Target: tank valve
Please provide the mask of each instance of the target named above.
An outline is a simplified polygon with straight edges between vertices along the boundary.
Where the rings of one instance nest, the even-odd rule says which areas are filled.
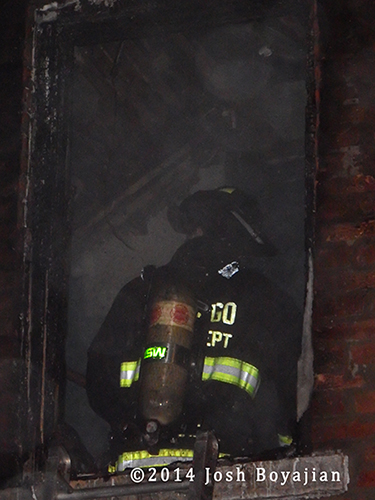
[[[146,443],[147,447],[151,447],[158,443],[159,437],[159,433],[160,427],[157,421],[153,420],[151,420],[146,423],[145,430],[145,434],[144,432],[143,437]]]

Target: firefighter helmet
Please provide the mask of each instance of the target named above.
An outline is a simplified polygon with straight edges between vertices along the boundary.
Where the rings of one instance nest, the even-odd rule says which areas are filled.
[[[175,231],[190,235],[194,235],[199,227],[205,235],[233,241],[244,247],[250,254],[260,256],[274,256],[277,252],[273,244],[261,233],[260,228],[262,217],[257,201],[250,197],[240,189],[225,186],[212,190],[204,190],[198,191],[184,199],[180,205],[171,207],[168,213],[168,219]]]

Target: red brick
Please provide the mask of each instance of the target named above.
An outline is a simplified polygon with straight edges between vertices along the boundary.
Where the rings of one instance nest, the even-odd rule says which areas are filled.
[[[332,423],[328,423],[327,420],[314,418],[315,420],[312,425],[312,439],[314,443],[328,443],[333,441],[337,441],[351,439],[362,439],[372,437],[375,433],[375,422],[363,422],[359,419],[349,422],[342,421],[340,418],[336,417]]]
[[[340,200],[345,196],[355,194],[368,193],[370,194],[375,192],[375,176],[359,174],[349,178],[337,178],[324,180],[324,183],[320,189],[322,192],[324,197],[328,197]]]
[[[343,241],[350,245],[360,238],[364,236],[369,237],[375,237],[375,220],[371,220],[357,224],[351,224],[349,223],[337,224],[333,226],[324,226],[321,228],[320,235],[323,241],[330,242],[338,242]]]
[[[344,105],[345,106],[341,111],[340,116],[340,120],[342,124],[353,124],[355,125],[364,122],[368,115],[367,107],[363,107],[356,105]]]
[[[375,471],[363,471],[365,472],[361,472],[358,479],[357,484],[358,487],[364,487],[366,488],[371,487],[375,487]]]
[[[375,444],[372,444],[365,449],[363,453],[363,460],[367,463],[375,463]]]
[[[340,338],[326,337],[318,336],[315,338],[314,336],[313,340],[314,350],[316,350],[323,355],[325,351],[332,351],[336,352],[341,356],[347,348],[347,342],[345,338]]]
[[[361,195],[342,196],[340,200],[331,198],[320,202],[318,211],[317,212],[317,223],[338,222],[356,222],[372,216],[375,211],[375,199],[373,193],[365,193]]]
[[[315,369],[318,373],[341,374],[344,367],[348,366],[349,362],[348,348],[347,343],[338,339],[322,339],[318,337],[313,339],[314,355],[315,363],[314,361]]]
[[[360,364],[375,364],[375,342],[365,342],[367,343],[353,344],[350,348],[351,355],[353,363]]]
[[[332,298],[322,297],[318,294],[315,299],[315,308],[313,312],[315,322],[319,318],[328,318],[333,317],[340,318],[344,318],[357,315],[362,315],[366,310],[370,309],[374,299],[373,294],[368,290],[360,290],[358,291],[350,292],[346,294],[337,296],[331,295]]]
[[[355,395],[355,402],[356,412],[359,413],[375,413],[375,391],[370,391],[372,392],[366,392],[358,394]]]
[[[341,183],[343,178],[337,176],[342,172],[342,168],[344,156],[344,152],[336,151],[334,153],[330,153],[326,154],[320,158],[319,170],[316,189],[319,198],[320,191],[325,191],[325,184],[327,181],[327,179],[332,179],[332,183],[339,178],[339,184]]]
[[[352,325],[352,329],[349,329],[349,334],[350,338],[355,340],[366,339],[370,339],[370,338],[374,339],[375,333],[375,324],[374,326],[375,320],[373,319],[367,319],[369,320],[360,321]]]
[[[347,267],[352,264],[353,254],[353,248],[349,246],[344,242],[331,244],[329,248],[319,249],[316,253],[315,264],[315,268],[319,271],[320,268],[336,268]],[[375,261],[375,244],[374,246],[374,263]]]
[[[365,83],[372,82],[373,78],[373,72],[372,67],[374,62],[374,58],[373,53],[367,52],[363,53],[356,54],[356,57],[351,60],[348,60],[345,70],[346,79],[349,79],[353,81],[361,82]],[[370,86],[367,90],[367,92],[372,90]],[[362,29],[366,29],[364,25]],[[357,17],[359,12],[356,12]],[[364,22],[367,24],[367,21]]]
[[[344,153],[340,152],[326,154],[320,158],[319,174],[317,181],[317,193],[319,194],[320,188],[324,189],[324,186],[327,178],[332,178],[337,179],[337,174],[341,172],[343,163]],[[321,175],[324,173],[324,176]]]
[[[347,125],[346,129],[341,130],[332,137],[332,143],[334,148],[342,148],[354,146],[360,144],[360,131],[357,126],[352,125]]]
[[[322,291],[321,292],[332,290],[351,291],[363,289],[375,288],[375,271],[369,272],[349,272],[341,271],[340,273],[336,272],[320,277],[316,280],[316,292]]]
[[[314,330],[314,339],[322,337],[322,342],[338,338],[344,338],[348,340],[364,340],[373,339],[375,335],[375,318],[370,319],[347,322],[349,321],[327,326],[319,330]]]
[[[342,374],[319,373],[315,375],[315,389],[332,390],[345,389],[360,388],[364,386],[365,382],[364,378],[360,375],[350,376],[349,371],[346,375]]]
[[[350,100],[358,98],[358,90],[353,86],[349,87],[345,84],[343,80],[341,80],[342,82],[341,84],[337,85],[333,88],[330,89],[330,91],[332,98],[338,101],[344,103],[349,101],[347,100]],[[340,70],[336,71],[340,72]]]
[[[360,170],[366,175],[374,175],[374,169],[373,167],[375,159],[375,152],[374,129],[374,125],[375,121],[372,123],[362,127],[365,129],[362,135],[362,141],[363,145],[361,148],[363,155],[363,168]]]
[[[365,175],[359,174],[361,175],[357,175],[351,179],[351,185],[348,189],[349,192],[357,193],[366,192],[371,193],[375,192],[375,178],[371,175]]]
[[[330,416],[343,414],[345,412],[345,408],[342,395],[342,391],[337,392],[329,390],[323,390],[321,391],[315,391],[312,399],[311,406],[313,413],[317,415],[324,416]]]
[[[363,220],[369,217],[372,217],[375,212],[375,198],[373,193],[365,193],[359,197],[358,195],[354,198],[352,200],[348,200],[351,205],[352,205],[351,209],[352,211],[351,216],[349,211],[344,213],[347,220],[353,220],[354,216],[359,220]]]
[[[371,266],[375,264],[375,242],[371,241],[371,243],[361,245],[358,249],[356,253],[355,260],[356,264],[360,267],[364,267]]]

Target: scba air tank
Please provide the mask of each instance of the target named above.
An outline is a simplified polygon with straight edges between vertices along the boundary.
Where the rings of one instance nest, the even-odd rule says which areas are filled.
[[[182,411],[189,375],[191,360],[191,352],[194,336],[194,324],[197,310],[192,294],[185,288],[179,285],[171,284],[157,286],[157,290],[150,302],[149,309],[148,329],[146,337],[146,345],[144,350],[141,368],[140,409],[141,416],[147,421],[156,421],[163,426],[171,424],[178,418]]]

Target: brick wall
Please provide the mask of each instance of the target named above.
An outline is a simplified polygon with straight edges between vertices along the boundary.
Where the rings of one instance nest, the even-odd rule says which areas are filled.
[[[348,494],[339,498],[362,500],[374,498],[375,492],[375,92],[375,34],[372,24],[375,17],[375,4],[370,0],[328,0],[324,4],[325,17],[320,20],[328,28],[322,53],[321,120],[319,142],[319,166],[317,176],[317,216],[316,220],[315,301],[313,318],[315,366],[315,388],[312,407],[312,436],[314,449],[341,449],[349,455],[351,482]]]

